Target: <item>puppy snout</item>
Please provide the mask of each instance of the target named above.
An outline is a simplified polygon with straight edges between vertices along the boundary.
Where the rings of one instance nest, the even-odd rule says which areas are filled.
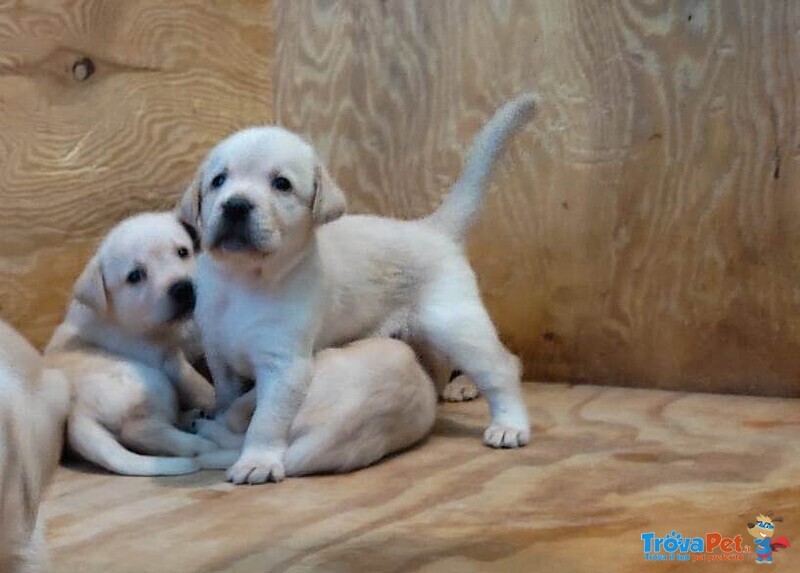
[[[182,307],[191,308],[193,309],[195,304],[195,291],[193,283],[187,279],[181,279],[171,285],[168,290],[169,297]]]
[[[229,221],[234,222],[243,221],[254,208],[254,204],[247,198],[240,196],[235,196],[226,200],[222,205],[223,215]]]

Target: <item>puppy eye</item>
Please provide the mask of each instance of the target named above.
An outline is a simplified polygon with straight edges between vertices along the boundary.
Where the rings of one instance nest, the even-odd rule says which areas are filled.
[[[179,258],[184,259],[188,258],[190,254],[190,250],[185,247],[179,247],[176,252]]]
[[[126,278],[126,283],[133,285],[138,284],[146,279],[146,272],[140,268],[136,268],[129,273]]]
[[[227,173],[224,171],[219,173],[211,180],[210,185],[211,189],[218,189],[223,186],[227,179]]]
[[[290,181],[286,178],[281,176],[276,176],[278,177],[273,178],[271,183],[273,188],[279,191],[288,192],[292,190],[292,185]]]

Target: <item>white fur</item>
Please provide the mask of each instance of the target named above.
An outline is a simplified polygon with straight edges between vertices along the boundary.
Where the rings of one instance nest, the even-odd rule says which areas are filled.
[[[181,321],[171,320],[176,304],[168,295],[168,289],[178,281],[193,279],[195,265],[191,252],[191,239],[172,213],[147,213],[125,220],[110,232],[75,286],[75,295],[64,322],[56,331],[44,354],[48,366],[62,370],[71,381],[74,389],[73,404],[67,424],[69,445],[81,456],[113,472],[131,475],[165,475],[190,473],[200,468],[193,456],[216,449],[212,442],[177,428],[179,405],[186,409],[214,409],[215,403],[213,387],[189,365],[181,350]],[[144,269],[147,278],[137,284],[127,284],[126,277],[135,268]],[[178,253],[180,248],[189,249],[190,255],[183,259]]]
[[[439,366],[447,361],[474,379],[489,401],[492,422],[483,438],[492,447],[518,447],[528,442],[531,430],[520,390],[519,361],[504,348],[481,301],[475,276],[464,254],[462,239],[481,202],[485,183],[505,141],[533,115],[534,99],[526,94],[502,107],[477,137],[463,175],[438,211],[426,219],[407,221],[365,215],[341,217],[345,200],[310,146],[297,135],[277,127],[250,128],[222,141],[209,155],[183,199],[180,209],[183,220],[197,227],[205,247],[198,266],[199,292],[197,318],[222,411],[229,407],[239,393],[239,378],[256,379],[257,408],[250,424],[240,459],[227,471],[233,483],[257,483],[284,478],[283,460],[291,424],[302,402],[311,377],[313,352],[368,336],[398,336],[410,342],[424,358],[429,371],[446,370]],[[234,201],[246,200],[253,207],[245,221],[234,228],[225,214]],[[278,178],[288,179],[292,189],[281,191]]]

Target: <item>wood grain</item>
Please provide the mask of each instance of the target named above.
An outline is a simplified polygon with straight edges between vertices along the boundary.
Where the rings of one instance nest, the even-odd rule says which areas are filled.
[[[140,211],[170,207],[201,158],[218,139],[245,125],[271,121],[272,5],[259,0],[237,0],[229,2],[139,0],[122,2],[94,0],[59,0],[55,2],[0,2],[0,202],[0,313],[36,343],[43,344],[61,317],[72,283],[100,236],[121,218]]]
[[[304,133],[327,159],[335,177],[348,193],[352,210],[413,218],[431,211],[457,175],[471,137],[499,104],[521,91],[534,90],[541,94],[541,115],[514,143],[495,177],[482,219],[473,231],[470,252],[490,310],[507,343],[524,358],[528,377],[800,397],[800,222],[800,195],[794,192],[800,148],[798,55],[800,4],[793,2],[684,1],[680,2],[475,0],[456,2],[398,1],[394,2],[281,0],[277,4],[276,116],[284,125]]]
[[[726,536],[742,535],[744,544],[753,546],[745,528],[756,514],[772,510],[786,518],[776,531],[794,545],[775,556],[775,566],[786,572],[800,569],[800,553],[794,546],[800,535],[800,446],[796,439],[800,416],[799,400],[544,384],[524,384],[536,429],[530,446],[514,451],[489,450],[478,440],[488,419],[484,402],[443,405],[432,437],[426,443],[366,470],[347,475],[289,479],[277,485],[238,487],[222,483],[222,472],[206,472],[178,478],[131,478],[95,473],[80,465],[61,469],[44,507],[55,572],[186,573],[220,571],[243,573],[319,571],[418,572],[597,572],[638,573],[646,569],[640,533],[652,531],[661,536],[673,530],[692,536],[716,531]],[[744,557],[747,563],[695,563],[699,570],[721,572],[754,566],[752,555]],[[678,562],[656,564],[659,571],[685,570]]]

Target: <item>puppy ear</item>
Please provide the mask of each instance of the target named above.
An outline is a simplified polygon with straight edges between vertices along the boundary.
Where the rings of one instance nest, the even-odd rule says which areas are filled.
[[[105,314],[108,309],[108,305],[105,280],[102,271],[98,256],[94,256],[90,261],[76,282],[74,287],[73,294],[76,300],[82,303],[100,314]]]
[[[314,180],[314,195],[312,207],[312,215],[313,219],[317,225],[321,225],[337,219],[343,215],[347,207],[346,200],[343,192],[334,181],[324,166],[319,161],[315,167]]]
[[[202,245],[201,244],[200,238],[195,227],[192,226],[183,221],[179,221],[182,226],[189,236],[192,243],[192,248],[195,253],[200,253]]]
[[[186,227],[193,229],[199,238],[200,232],[200,218],[202,202],[201,189],[201,174],[199,169],[189,187],[188,186],[176,208],[176,214],[180,222]]]

